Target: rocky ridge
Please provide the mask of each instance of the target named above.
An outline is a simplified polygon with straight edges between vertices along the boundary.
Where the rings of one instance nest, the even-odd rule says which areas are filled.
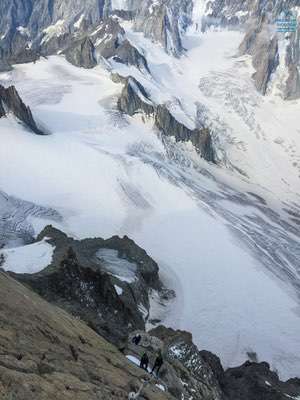
[[[134,21],[134,28],[138,31],[143,32],[145,36],[150,38],[156,42],[159,42],[163,46],[167,53],[178,57],[185,51],[182,42],[182,36],[185,31],[191,22],[191,15],[193,6],[191,2],[186,0],[185,1],[171,0],[156,2],[147,0],[142,2],[141,6],[137,11]]]
[[[62,232],[48,225],[38,236],[37,241],[46,240],[55,248],[52,263],[42,271],[34,274],[12,274],[14,278],[18,280],[36,292],[46,300],[64,309],[70,313],[86,322],[89,326],[108,340],[121,348],[126,340],[130,332],[136,328],[145,329],[145,324],[149,316],[149,294],[153,291],[164,297],[173,294],[165,289],[159,280],[157,263],[148,256],[146,252],[127,237],[121,238],[115,236],[106,240],[99,238],[78,241],[68,237]]]
[[[210,162],[215,162],[215,158],[212,140],[209,129],[202,127],[191,129],[176,119],[169,110],[166,104],[156,105],[152,102],[143,86],[133,77],[129,77],[126,79],[119,79],[125,83],[121,95],[118,101],[118,108],[123,112],[131,116],[137,113],[141,113],[148,117],[154,118],[154,124],[164,136],[173,136],[177,142],[192,142],[199,154],[205,159]],[[115,74],[112,79],[117,80],[118,78]]]
[[[163,326],[159,326],[147,333],[137,331],[143,337],[138,347],[129,342],[126,352],[127,356],[130,360],[133,354],[140,358],[146,350],[150,360],[150,366],[152,366],[158,350],[162,351],[164,363],[159,374],[160,382],[168,392],[178,399],[191,400],[282,400],[293,399],[297,400],[300,393],[300,379],[291,379],[282,383],[275,372],[271,371],[268,362],[246,362],[241,366],[224,371],[219,358],[215,355],[205,350],[199,351],[192,341],[192,335],[186,331],[174,330]]]
[[[269,28],[266,19],[262,18],[257,25],[257,21],[252,22],[251,26],[248,30],[242,43],[241,44],[239,49],[241,54],[250,54],[252,57],[252,62],[256,71],[253,75],[254,82],[257,90],[266,95],[271,76],[276,70],[279,64],[278,41],[274,35],[270,40],[269,33]]]
[[[24,104],[17,91],[15,87],[13,86],[6,88],[0,84],[0,117],[7,117],[8,113],[12,113],[16,117],[28,128],[32,131],[37,134],[43,134],[43,132],[37,127],[36,123],[33,118],[30,108]]]

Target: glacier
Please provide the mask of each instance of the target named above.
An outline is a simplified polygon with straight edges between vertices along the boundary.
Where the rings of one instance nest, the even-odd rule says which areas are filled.
[[[255,90],[251,77],[253,70],[248,56],[238,56],[236,50],[241,38],[241,32],[227,30],[200,32],[193,26],[184,38],[186,54],[179,59],[166,54],[163,48],[132,29],[131,23],[124,21],[123,26],[130,41],[146,55],[152,75],[145,75],[135,68],[112,62],[112,67],[102,64],[90,70],[74,67],[58,55],[32,63],[16,65],[12,71],[0,73],[0,83],[7,85],[14,84],[32,111],[36,121],[49,135],[39,137],[28,131],[12,116],[0,120],[1,141],[0,154],[0,189],[11,196],[45,210],[56,210],[51,223],[75,238],[120,235],[128,235],[147,251],[159,264],[164,283],[176,292],[176,297],[168,312],[163,314],[163,324],[191,331],[196,344],[220,355],[225,368],[247,360],[247,353],[255,352],[259,360],[268,360],[284,379],[296,375],[300,368],[299,305],[300,237],[299,173],[300,159],[299,100],[285,102],[277,94],[275,81],[271,92],[265,98]],[[153,126],[153,120],[142,115],[126,116],[117,111],[117,100],[123,84],[111,82],[110,72],[137,77],[157,102],[166,102],[178,120],[192,127],[204,119],[211,129],[218,157],[218,165],[204,162],[189,143],[175,143],[172,137],[163,137]],[[46,224],[46,220],[28,215],[28,225],[37,234]],[[17,227],[21,212],[11,215]]]

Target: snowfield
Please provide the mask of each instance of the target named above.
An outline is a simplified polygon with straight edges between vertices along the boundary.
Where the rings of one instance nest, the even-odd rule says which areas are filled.
[[[202,116],[213,130],[222,169],[200,160],[190,144],[176,144],[170,139],[162,139],[154,129],[152,122],[120,115],[115,105],[123,86],[110,81],[109,72],[99,66],[92,70],[84,70],[71,66],[61,57],[56,56],[33,64],[19,65],[10,73],[0,74],[0,81],[6,85],[15,84],[25,102],[30,106],[37,121],[49,135],[37,136],[27,131],[11,117],[0,120],[0,189],[10,196],[57,213],[57,218],[45,220],[27,215],[26,222],[36,235],[48,222],[77,238],[100,236],[105,238],[117,234],[130,236],[158,262],[166,285],[176,290],[177,298],[162,322],[173,327],[192,331],[196,345],[219,354],[225,367],[236,365],[247,359],[247,352],[256,352],[259,360],[265,360],[278,370],[283,379],[300,374],[300,338],[299,333],[300,213],[299,190],[300,148],[298,117],[299,102],[285,103],[274,95],[262,99],[253,89],[249,60],[232,57],[240,37],[239,32],[191,33],[186,39],[187,55],[177,60],[166,55],[161,48],[125,27],[130,39],[146,52],[153,78],[142,76],[133,68],[115,66],[119,73],[137,75],[156,101],[169,101],[174,115],[194,127]],[[31,264],[12,262],[14,272],[32,272],[43,266],[37,260],[49,261],[50,249],[39,249],[40,243],[21,247],[19,251],[32,253]],[[16,226],[20,217],[11,213]],[[5,249],[6,254],[15,254],[15,249]]]
[[[25,246],[6,249],[2,250],[0,254],[4,257],[4,261],[1,266],[4,270],[21,273],[35,273],[39,272],[49,265],[52,261],[53,253],[55,248],[51,245],[45,240]]]

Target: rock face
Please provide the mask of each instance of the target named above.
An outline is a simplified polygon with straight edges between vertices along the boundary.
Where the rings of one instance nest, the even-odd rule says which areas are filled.
[[[2,0],[0,7],[0,13],[3,17],[0,22],[0,31],[7,34],[5,36],[11,35],[20,27],[27,29],[27,35],[33,38],[39,33],[48,28],[53,26],[57,28],[55,32],[52,28],[54,34],[59,33],[57,21],[63,21],[66,27],[73,25],[73,30],[75,30],[74,23],[78,22],[79,18],[84,14],[85,19],[93,23],[97,22],[103,15],[105,5],[105,1],[93,0],[80,1],[66,0],[34,0],[18,1]]]
[[[292,379],[285,382],[279,381],[278,375],[270,370],[268,363],[256,363],[246,362],[240,367],[229,369],[225,372],[224,387],[224,392],[229,400],[286,400],[287,398],[296,399],[300,392],[300,379]]]
[[[286,51],[285,63],[288,70],[288,76],[285,87],[284,92],[284,98],[288,100],[292,100],[296,99],[300,97],[300,75],[299,71],[300,59],[300,25],[295,33],[290,34],[289,41]]]
[[[190,129],[176,119],[168,109],[166,105],[157,105],[153,104],[144,88],[137,80],[130,76],[126,81],[125,85],[122,91],[121,96],[118,101],[118,106],[120,110],[132,116],[136,113],[143,112],[147,117],[151,116],[154,117],[156,127],[166,136],[174,136],[176,141],[181,141],[186,142],[191,141],[201,156],[208,161],[215,162],[214,152],[210,133],[208,129],[204,128],[194,129]]]
[[[159,280],[157,264],[148,256],[146,252],[127,237],[121,238],[116,236],[107,240],[99,239],[89,239],[78,241],[69,238],[61,232],[49,226],[38,236],[38,241],[46,238],[55,248],[52,264],[41,272],[32,275],[20,274],[13,274],[14,277],[31,288],[48,301],[62,307],[73,315],[79,317],[97,332],[116,345],[122,347],[129,333],[135,329],[144,329],[149,311],[149,299],[148,294],[153,290],[160,292],[163,288]]]
[[[187,28],[192,7],[191,3],[187,1],[178,2],[177,0],[171,0],[160,2],[153,2],[148,0],[143,2],[137,13],[135,20],[135,29],[144,33],[146,37],[148,37],[162,44],[166,51],[170,54],[178,56],[182,53],[183,49],[181,37],[181,31]]]
[[[210,132],[208,128],[195,129],[191,130],[177,120],[175,118],[168,109],[165,105],[159,105],[156,110],[155,121],[156,125],[162,132],[164,134],[168,136],[174,136],[177,141],[182,141],[186,142],[191,141],[192,143],[203,158],[210,162],[215,162],[214,152]]]
[[[117,61],[127,65],[133,65],[143,72],[149,72],[149,70],[147,62],[145,58],[128,40],[124,40],[117,48],[115,56],[113,57],[115,61]]]
[[[127,399],[130,391],[137,390],[146,374],[140,369],[130,364],[122,354],[112,345],[98,335],[86,325],[55,306],[51,305],[4,273],[0,271],[0,395],[1,399],[30,400],[52,399],[59,400],[114,400]],[[152,383],[143,389],[143,395],[150,400],[171,400],[172,396],[163,392]]]
[[[95,67],[97,63],[95,56],[95,50],[94,46],[92,42],[89,38],[84,38],[84,39],[74,43],[71,47],[69,47],[65,53],[66,59],[71,63],[76,66],[85,68],[89,69]]]
[[[161,373],[163,381],[170,382],[168,386],[171,393],[179,399],[184,398],[188,399],[211,400],[221,400],[223,396],[221,388],[214,371],[201,355],[199,351],[192,341],[192,335],[187,332],[174,330],[159,326],[150,332],[150,334],[160,339],[163,343],[163,351],[165,360],[170,366],[170,372],[167,367]],[[175,385],[172,391],[170,385]],[[174,373],[177,379],[174,380]]]
[[[0,25],[0,36],[1,70],[11,69],[10,64],[34,61],[41,55],[46,56],[64,52],[68,60],[75,65],[87,68],[92,68],[96,61],[93,46],[97,47],[96,52],[106,58],[114,57],[129,65],[135,65],[147,69],[147,63],[143,56],[128,42],[122,43],[125,32],[120,26],[115,18],[110,18],[114,11],[109,0],[91,0],[85,1],[79,0],[75,3],[70,0],[41,0],[37,1],[27,0],[23,2],[1,2],[0,9],[1,20]],[[128,7],[136,7],[133,1],[128,1]],[[133,12],[128,9],[128,16],[133,17]]]
[[[129,77],[129,78],[125,80],[125,84],[120,97],[118,100],[118,108],[123,112],[131,116],[132,116],[138,112],[144,112],[148,117],[155,114],[155,106],[150,100],[146,91],[142,85],[133,77]]]
[[[74,65],[86,68],[93,68],[97,63],[98,59],[102,57],[109,61],[111,60],[128,65],[131,65],[136,67],[144,73],[150,72],[145,58],[126,38],[125,32],[118,22],[115,18],[107,18],[99,24],[93,26],[86,31],[78,32],[73,35],[68,35],[65,40],[65,48],[64,53],[68,61]],[[60,47],[57,43],[53,48],[58,48]],[[54,51],[51,49],[50,53]]]
[[[0,118],[6,116],[10,112],[14,114],[24,125],[37,134],[43,134],[41,130],[37,126],[33,118],[30,108],[25,105],[19,95],[15,87],[13,86],[6,88],[0,85]]]
[[[279,64],[278,41],[276,36],[270,37],[269,27],[266,21],[263,18],[257,26],[255,21],[252,26],[248,31],[243,41],[240,46],[240,52],[243,54],[250,54],[252,57],[252,62],[256,71],[253,76],[256,88],[263,94],[266,93],[271,76],[278,66]]]
[[[224,371],[219,359],[216,355],[204,350],[200,351],[194,344],[190,333],[184,331],[174,330],[163,326],[159,326],[149,332],[135,332],[141,334],[141,340],[138,347],[130,342],[125,352],[129,355],[135,355],[139,358],[146,352],[149,357],[151,369],[155,360],[158,350],[162,351],[164,362],[159,374],[160,383],[164,386],[166,390],[179,400],[185,399],[192,400],[276,400],[297,399],[300,392],[300,379],[291,379],[286,382],[281,382],[276,373],[271,371],[269,366],[266,362],[258,363],[247,361],[241,366]]]
[[[169,0],[160,4],[152,4],[152,2],[131,0],[124,1],[118,6],[113,7],[112,2],[108,0],[79,0],[75,2],[70,0],[35,0],[17,1],[3,0],[0,6],[0,13],[2,17],[0,23],[0,33],[2,38],[0,47],[4,52],[6,60],[11,63],[18,62],[19,59],[34,59],[37,53],[48,54],[53,54],[59,50],[66,48],[66,41],[69,45],[73,44],[69,40],[70,35],[86,32],[90,28],[104,21],[113,14],[132,20],[137,12],[136,25],[137,29],[143,31],[145,35],[162,43],[170,54],[178,55],[182,52],[181,31],[185,29],[188,23],[188,19],[192,9],[192,3],[187,0],[180,2],[176,0]],[[154,12],[149,13],[149,5]],[[25,52],[24,49],[31,50]]]
[[[126,39],[126,35],[124,30],[115,18],[107,18],[98,26],[91,30],[90,37],[94,44],[96,49],[96,53],[108,60],[112,59],[127,65],[131,65],[135,66],[143,72],[149,72],[147,62],[144,56]]]

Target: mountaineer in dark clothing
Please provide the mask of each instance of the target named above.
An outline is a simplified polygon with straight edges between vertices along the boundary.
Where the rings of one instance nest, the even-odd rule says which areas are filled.
[[[141,340],[141,336],[142,335],[139,334],[135,335],[132,339],[132,343],[136,344],[134,345],[139,345],[139,344]]]
[[[160,369],[163,364],[163,360],[161,351],[159,351],[153,367],[151,373],[152,375],[154,371],[156,368],[156,374],[158,377],[159,371]]]
[[[149,360],[147,353],[144,353],[141,359],[140,364],[140,368],[141,368],[148,372],[148,368]]]

